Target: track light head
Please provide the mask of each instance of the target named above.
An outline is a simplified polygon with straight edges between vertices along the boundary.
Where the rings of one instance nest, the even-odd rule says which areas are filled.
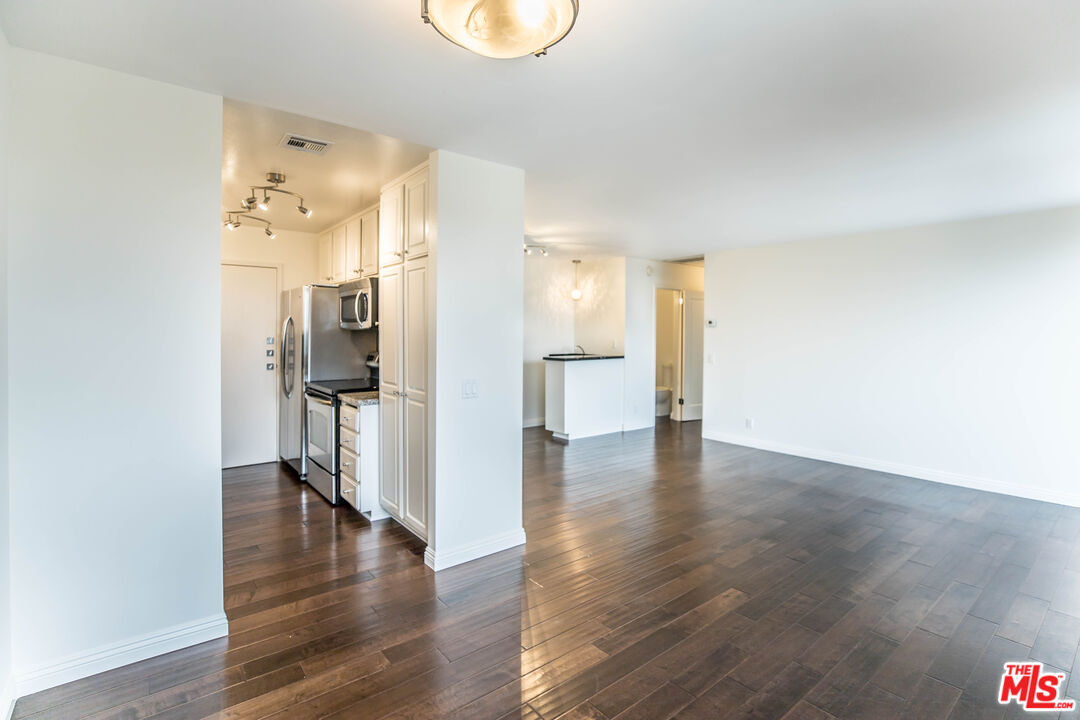
[[[297,210],[306,217],[309,218],[312,216],[312,211],[301,204],[297,206]]]
[[[246,208],[250,208],[254,206],[257,202],[257,197],[253,194],[247,198],[242,201],[242,205]]]
[[[265,228],[265,233],[270,239],[274,239],[276,238],[276,234],[272,231],[270,227]]]
[[[258,202],[257,206],[259,210],[264,211],[268,211],[268,207],[270,203],[270,200],[269,196],[265,196],[262,200]]]

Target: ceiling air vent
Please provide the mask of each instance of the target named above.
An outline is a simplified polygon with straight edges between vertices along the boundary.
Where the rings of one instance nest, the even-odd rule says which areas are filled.
[[[281,146],[301,151],[319,155],[325,154],[333,143],[328,141],[319,140],[305,137],[293,134],[287,134],[282,137]]]

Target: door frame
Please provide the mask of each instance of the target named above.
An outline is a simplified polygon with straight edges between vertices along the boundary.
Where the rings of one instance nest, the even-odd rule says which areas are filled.
[[[683,308],[685,303],[684,290],[678,288],[659,286],[655,286],[653,294],[653,331],[654,363],[653,372],[655,376],[658,359],[655,350],[658,333],[659,307],[658,300],[660,292],[671,292],[681,299],[677,332],[677,356],[674,369],[676,375],[673,379],[672,385],[671,410],[669,414],[670,419],[677,420],[676,415],[680,414],[678,400],[681,395],[683,382],[685,345],[683,335]]]
[[[268,269],[275,269],[276,302],[274,307],[277,318],[275,325],[275,352],[279,346],[277,335],[282,321],[280,314],[280,300],[283,289],[284,264],[280,263],[227,259],[223,258],[220,263],[221,266],[233,266]],[[280,411],[281,393],[275,390],[275,444],[276,452],[279,458],[281,450],[280,443]],[[219,295],[218,302],[220,307],[222,287],[221,276],[219,272]],[[275,371],[280,370],[280,360],[275,353]],[[219,407],[219,420],[220,422],[222,413]]]

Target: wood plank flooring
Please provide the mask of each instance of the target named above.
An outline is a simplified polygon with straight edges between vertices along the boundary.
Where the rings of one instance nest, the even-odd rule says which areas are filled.
[[[422,545],[390,521],[372,526],[348,509],[334,509],[273,464],[224,473],[225,599],[231,636],[20,699],[14,717],[119,719],[280,718],[615,720],[681,718],[998,718],[1022,716],[1016,707],[999,707],[995,697],[1003,662],[1030,658],[1070,673],[1069,697],[1080,697],[1080,682],[1073,677],[1080,626],[1080,511],[701,440],[699,423],[664,423],[650,430],[558,445],[539,429],[524,432],[526,546],[433,575],[422,563]]]

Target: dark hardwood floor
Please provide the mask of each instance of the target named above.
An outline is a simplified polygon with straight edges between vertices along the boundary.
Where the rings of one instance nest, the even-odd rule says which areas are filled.
[[[422,563],[422,546],[390,521],[371,526],[348,509],[333,509],[273,464],[224,473],[225,586],[231,636],[20,699],[15,718],[385,718],[659,719],[668,718],[984,718],[1021,716],[1016,706],[998,706],[995,696],[1004,661],[1031,658],[1070,673],[1069,697],[1080,697],[1080,684],[1072,675],[1080,632],[1080,511],[701,440],[699,423],[663,424],[652,430],[557,445],[538,429],[524,432],[527,546],[433,575]]]

